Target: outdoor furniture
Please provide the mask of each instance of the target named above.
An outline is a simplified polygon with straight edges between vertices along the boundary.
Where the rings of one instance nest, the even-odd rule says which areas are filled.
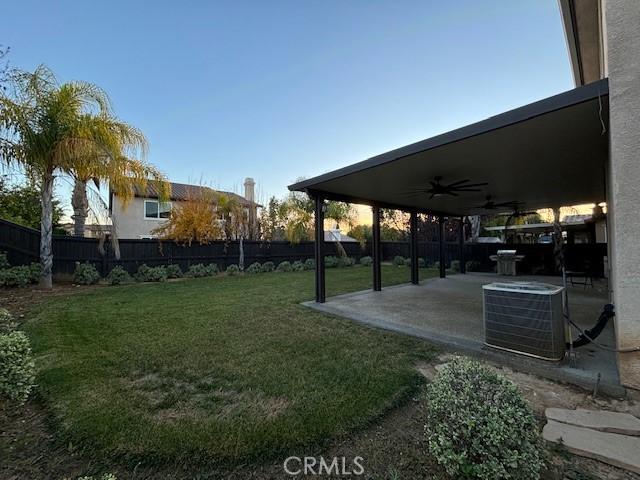
[[[516,263],[520,261],[524,258],[524,255],[517,255],[515,250],[498,250],[496,255],[491,255],[489,258],[497,263],[497,273],[502,275],[516,276]]]
[[[591,262],[587,260],[584,261],[583,269],[577,270],[569,270],[565,271],[566,276],[572,286],[578,285],[582,285],[585,290],[587,286],[591,286],[593,288],[594,285],[593,280],[593,275],[592,271]]]

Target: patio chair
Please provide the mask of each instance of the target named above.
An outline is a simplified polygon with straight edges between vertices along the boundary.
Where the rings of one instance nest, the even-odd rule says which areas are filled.
[[[566,275],[568,279],[572,286],[578,285],[582,285],[585,290],[587,286],[594,287],[593,278],[593,271],[592,264],[590,260],[584,260],[583,264],[581,269],[575,270],[566,270]]]

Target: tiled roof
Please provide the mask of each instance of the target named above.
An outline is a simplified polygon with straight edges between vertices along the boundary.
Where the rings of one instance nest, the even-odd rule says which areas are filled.
[[[212,191],[223,194],[235,199],[242,204],[248,206],[252,203],[245,198],[233,192],[229,192],[220,190],[215,190],[208,187],[170,182],[171,192],[170,199],[176,201],[184,201],[191,197],[198,194],[201,190]],[[158,191],[154,182],[149,181],[147,185],[146,191],[142,191],[139,187],[134,187],[134,193],[136,197],[153,198],[158,198]]]

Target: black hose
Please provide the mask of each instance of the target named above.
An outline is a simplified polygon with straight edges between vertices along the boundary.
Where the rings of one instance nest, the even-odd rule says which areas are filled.
[[[577,339],[570,344],[567,344],[567,348],[575,348],[583,346],[591,342],[598,337],[606,326],[609,320],[615,316],[614,308],[614,304],[606,304],[595,326],[591,329],[585,331],[579,335]]]

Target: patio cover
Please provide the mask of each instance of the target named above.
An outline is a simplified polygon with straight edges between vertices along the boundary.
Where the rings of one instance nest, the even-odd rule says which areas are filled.
[[[605,170],[608,151],[609,108],[607,78],[457,129],[374,157],[369,159],[289,186],[291,191],[305,191],[315,196],[382,207],[452,216],[500,212],[483,210],[479,207],[489,194],[495,203],[515,201],[525,202],[521,209],[535,209],[605,201]],[[429,200],[427,194],[411,192],[417,188],[426,187],[435,176],[441,176],[443,185],[469,178],[473,183],[488,182],[481,192],[462,193],[457,197],[446,195]]]

